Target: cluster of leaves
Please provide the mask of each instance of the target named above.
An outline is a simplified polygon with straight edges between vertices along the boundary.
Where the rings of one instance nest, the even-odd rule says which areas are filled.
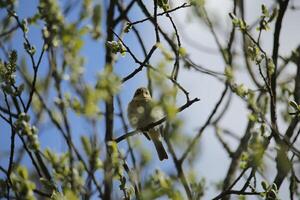
[[[271,14],[270,13],[269,9],[265,6],[267,5],[262,4],[261,7],[261,13],[262,11],[261,19],[259,24],[259,28],[258,26],[257,30],[268,30],[270,29],[269,24],[276,18],[278,11],[276,7],[273,10]]]
[[[174,58],[173,54],[172,56],[172,52],[170,52],[167,48],[166,49],[162,43],[156,43],[157,48],[159,49],[164,57],[165,60],[163,61],[172,61]],[[162,63],[161,66],[163,66],[162,64],[164,63]]]
[[[96,4],[94,7],[93,11],[92,20],[93,27],[92,31],[92,35],[94,39],[96,39],[100,38],[101,34],[101,18],[102,8],[100,4]]]
[[[274,8],[271,14],[270,13],[269,9],[263,4],[261,6],[261,11],[262,13],[259,25],[260,26],[256,29],[260,31],[263,30],[265,30],[266,31],[270,29],[269,26],[270,23],[276,18],[278,10],[276,9],[278,8]],[[230,13],[229,16],[231,17],[234,27],[238,27],[242,32],[247,32],[249,26],[244,20],[237,17],[234,13]]]
[[[74,194],[79,195],[79,194],[85,192],[83,191],[84,181],[83,176],[85,172],[85,170],[82,163],[78,162],[74,163],[73,167],[70,166],[69,159],[69,153],[63,153],[59,155],[55,153],[51,150],[47,148],[44,152],[45,157],[50,164],[51,164],[53,172],[53,176],[55,184],[57,184],[61,185],[62,189],[63,189],[64,193],[69,190],[74,189]],[[51,182],[47,180],[43,179],[41,179],[41,181],[44,185],[47,188],[53,191],[56,186]]]
[[[125,176],[124,165],[125,167],[124,159],[124,155],[120,152],[118,148],[117,143],[111,141],[111,142],[108,143],[108,146],[111,157],[110,156],[111,161],[110,165],[114,179],[118,180],[120,183],[119,187],[122,192],[123,190],[124,199],[130,199],[133,197],[134,193],[134,188],[132,184],[130,184],[135,182],[135,176],[133,171],[129,176],[130,182],[127,182],[127,180]]]
[[[235,14],[231,13],[230,12],[230,16],[232,20],[233,25],[238,28],[239,28],[241,32],[246,34],[250,37],[251,41],[248,47],[247,52],[247,53],[252,61],[255,61],[255,64],[260,66],[260,65],[264,59],[265,63],[265,64],[267,72],[269,76],[273,74],[274,72],[275,66],[273,61],[272,58],[268,57],[266,53],[260,48],[259,43],[260,36],[259,35],[258,41],[255,42],[253,38],[250,35],[248,31],[249,25],[242,19],[238,18]],[[269,24],[274,21],[275,17],[276,18],[278,12],[276,8],[274,8],[271,15],[270,12],[266,7],[263,3],[262,8],[262,14],[259,27],[256,29],[261,32],[262,30],[266,31],[269,30]]]
[[[94,166],[90,166],[94,169],[101,169],[103,167],[103,163],[101,159],[100,158],[100,147],[99,149],[98,145],[92,145],[91,140],[86,137],[87,136],[82,136],[81,138],[81,142],[84,150],[89,160],[89,164],[90,163]]]
[[[249,27],[249,25],[247,25],[247,24],[244,20],[237,17],[236,16],[235,14],[231,13],[228,15],[230,16],[232,20],[232,24],[235,25],[233,26],[239,28],[241,32],[246,32]]]
[[[121,87],[121,81],[119,77],[108,68],[105,68],[103,72],[98,74],[97,82],[95,86],[96,87],[91,86],[87,84],[84,87],[82,98],[82,102],[76,97],[72,98],[70,94],[66,94],[65,97],[65,101],[63,101],[63,102],[66,107],[70,107],[78,114],[83,114],[89,117],[98,116],[99,112],[100,112],[99,107],[100,100],[101,101],[109,101],[111,95],[115,95],[116,94],[120,91]]]
[[[132,24],[130,22],[126,22],[126,24],[124,28],[124,33],[129,33],[132,28]]]
[[[92,1],[86,0],[82,2],[82,8],[80,13],[80,17],[78,21],[70,22],[64,18],[65,13],[61,9],[57,1],[53,0],[44,0],[39,2],[39,13],[35,14],[35,18],[41,19],[45,21],[46,25],[43,29],[43,35],[45,43],[45,48],[54,47],[62,47],[64,54],[65,65],[70,67],[71,76],[70,79],[72,84],[77,84],[84,71],[83,65],[84,67],[85,59],[78,54],[82,48],[84,44],[83,36],[90,34],[95,40],[100,38],[101,32],[102,8],[100,4],[95,4],[93,7]],[[89,25],[81,26],[80,23],[89,18],[92,27]],[[59,71],[55,74],[64,74]]]
[[[27,169],[27,168],[21,166],[20,165],[10,177],[12,188],[15,192],[17,197],[21,199],[28,200],[33,200],[35,199],[33,191],[36,187],[36,186],[31,180],[30,182],[29,175]]]
[[[251,43],[248,47],[248,52],[247,52],[249,56],[252,61],[256,61],[255,62],[257,65],[261,63],[261,62],[265,57],[266,56],[262,53],[261,52],[259,48],[255,43]]]
[[[271,75],[274,73],[275,67],[274,63],[272,59],[273,58],[267,57],[265,53],[260,51],[259,47],[255,43],[251,43],[248,47],[248,52],[247,52],[252,61],[254,61],[256,65],[260,65],[261,64],[263,60],[265,60],[265,64],[268,74]]]
[[[9,94],[15,96],[19,96],[22,92],[24,88],[24,86],[22,83],[21,85],[17,87],[15,86],[16,80],[16,74],[15,76],[16,71],[17,53],[16,51],[12,51],[9,56],[9,61],[7,62],[2,62],[4,61],[0,60],[0,79],[1,87],[6,94]]]
[[[240,167],[243,169],[246,169],[251,167],[264,169],[263,168],[263,158],[262,160],[265,150],[265,145],[263,136],[262,136],[257,132],[253,132],[252,135],[252,137],[249,142],[248,146],[247,151],[243,152],[242,156],[241,157]]]
[[[4,0],[0,2],[0,8],[4,8],[14,5],[15,1],[16,0]]]
[[[166,80],[166,74],[167,74],[166,70],[166,66],[164,62],[161,62],[157,67],[155,71],[153,70],[152,69],[150,75],[153,79],[153,83],[158,90],[160,90],[159,103],[157,101],[157,106],[162,108],[164,112],[169,120],[174,120],[177,112],[177,109],[175,100],[178,90],[176,87],[170,87]]]
[[[29,122],[30,120],[30,116],[24,113],[20,113],[18,118],[15,122],[14,124],[16,131],[19,131],[21,135],[26,136],[27,136],[29,144],[29,148],[36,151],[38,150],[40,146],[38,138],[38,130],[35,126],[30,124]]]
[[[39,11],[38,15],[40,15],[40,18],[44,20],[46,22],[46,26],[43,30],[43,35],[46,42],[49,46],[58,46],[59,44],[59,36],[63,30],[62,28],[64,24],[64,17],[57,2],[58,1],[48,0],[41,0],[40,3],[38,7]]]
[[[231,86],[233,92],[236,93],[239,97],[244,98],[251,93],[252,93],[252,91],[248,89],[248,87],[242,83],[243,84],[239,84],[235,83],[235,78],[234,73],[232,67],[228,66],[226,67],[225,68],[224,73],[226,78],[226,82]]]
[[[165,11],[169,10],[170,6],[169,7],[169,2],[168,1],[170,0],[157,0],[157,5]]]
[[[124,56],[126,55],[126,51],[127,51],[125,47],[124,46],[121,41],[109,41],[108,40],[107,45],[111,50],[114,54],[120,53],[123,57]]]
[[[165,195],[167,195],[169,199],[178,200],[183,199],[183,197],[180,192],[174,188],[174,184],[175,184],[173,180],[161,171],[160,170],[156,170],[155,172],[146,183],[146,189],[147,190],[143,191],[143,199],[155,199]]]
[[[190,185],[191,185],[191,187],[193,194],[193,199],[200,199],[204,196],[206,187],[205,186],[206,183],[204,178],[203,178],[198,182],[192,181]]]
[[[205,17],[205,11],[206,13],[205,8],[206,0],[189,0],[190,4],[193,5],[194,8],[196,12],[195,12],[197,16],[197,17],[202,18],[203,18],[204,15]]]
[[[259,122],[259,115],[263,115],[267,112],[266,107],[267,109],[267,98],[264,99],[265,101],[258,105],[259,102],[257,102],[256,96],[254,91],[250,89],[244,84],[243,83],[239,84],[235,83],[235,79],[234,74],[232,68],[228,66],[228,67],[225,68],[225,72],[224,72],[226,79],[226,81],[230,86],[233,92],[238,96],[242,98],[247,102],[248,106],[252,112],[248,115],[249,120],[253,121],[254,122]]]
[[[83,0],[82,3],[81,10],[79,15],[80,17],[79,21],[91,18],[92,27],[90,31],[93,39],[99,39],[101,36],[102,15],[102,5],[97,3],[98,4],[93,5],[93,1],[91,0]]]

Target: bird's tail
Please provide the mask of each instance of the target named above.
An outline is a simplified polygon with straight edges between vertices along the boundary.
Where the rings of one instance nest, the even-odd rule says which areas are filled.
[[[150,130],[149,132],[149,136],[150,136],[154,144],[158,155],[160,160],[168,159],[168,156],[166,151],[161,141],[160,140],[160,135],[159,131],[154,130]]]
[[[159,158],[161,161],[165,159],[168,159],[168,156],[161,141],[159,140],[153,140],[156,150],[158,154]]]

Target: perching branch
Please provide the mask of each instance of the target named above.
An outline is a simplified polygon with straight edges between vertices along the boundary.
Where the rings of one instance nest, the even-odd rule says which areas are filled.
[[[144,127],[139,130],[137,129],[133,131],[126,133],[123,135],[115,139],[113,140],[118,143],[125,139],[134,135],[141,131],[146,131],[162,123],[167,120],[165,116],[164,118],[163,118]],[[200,101],[200,100],[201,99],[195,98],[186,103],[182,106],[180,108],[179,107],[177,112],[181,112],[190,106],[194,103]]]

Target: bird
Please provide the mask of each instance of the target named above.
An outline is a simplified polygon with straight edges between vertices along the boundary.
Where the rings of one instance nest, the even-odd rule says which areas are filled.
[[[136,129],[140,129],[149,140],[150,138],[153,142],[159,158],[161,161],[169,158],[161,140],[162,136],[162,132],[163,126],[162,124],[153,127],[146,131],[142,131],[141,129],[146,127],[150,124],[159,120],[163,118],[164,114],[161,107],[157,106],[152,98],[150,93],[148,89],[144,87],[141,87],[136,90],[132,99],[128,105],[127,112],[129,121],[131,126]]]

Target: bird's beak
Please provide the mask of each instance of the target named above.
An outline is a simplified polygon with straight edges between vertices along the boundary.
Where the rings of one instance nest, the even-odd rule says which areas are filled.
[[[142,98],[147,98],[147,95],[144,91],[142,95],[144,97]]]

